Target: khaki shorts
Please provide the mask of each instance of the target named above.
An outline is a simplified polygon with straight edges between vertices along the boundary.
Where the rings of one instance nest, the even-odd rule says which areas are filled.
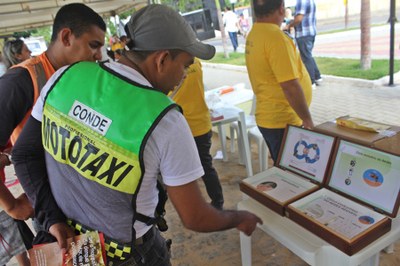
[[[3,265],[9,262],[12,257],[26,251],[25,247],[20,234],[16,223],[13,218],[12,218],[4,211],[0,211],[0,265]]]

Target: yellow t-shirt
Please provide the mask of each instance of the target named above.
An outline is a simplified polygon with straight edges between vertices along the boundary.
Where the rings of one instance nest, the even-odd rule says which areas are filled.
[[[292,39],[280,30],[277,25],[269,23],[255,23],[247,37],[246,44],[246,64],[250,81],[257,100],[255,113],[257,125],[267,128],[283,128],[288,124],[301,125],[302,122],[290,105],[287,100],[279,83],[291,80],[297,79],[302,87],[308,106],[310,105],[312,96],[312,90],[310,78],[306,68],[302,62],[300,55]]]
[[[195,57],[195,62],[190,66],[187,72],[187,75],[181,86],[175,94],[172,93],[172,98],[176,103],[182,107],[184,115],[188,123],[194,137],[200,136],[205,134],[211,130],[211,122],[209,110],[206,104],[205,100],[203,79],[203,75],[200,61]]]
[[[114,52],[119,49],[123,50],[124,49],[124,45],[120,42],[118,42],[113,44],[112,45],[111,50]]]

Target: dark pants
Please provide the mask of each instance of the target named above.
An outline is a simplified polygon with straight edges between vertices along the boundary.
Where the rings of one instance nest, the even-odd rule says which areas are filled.
[[[222,190],[218,175],[215,169],[212,164],[212,157],[210,154],[212,131],[209,131],[208,133],[200,136],[194,137],[198,151],[199,155],[205,174],[202,178],[205,184],[206,189],[209,196],[211,200],[211,204],[218,209],[222,209],[224,201]]]
[[[279,152],[284,134],[285,129],[273,129],[258,127],[263,136],[264,140],[265,140],[271,154],[272,159],[274,162],[274,166],[276,163],[278,158]]]
[[[238,46],[238,41],[237,32],[228,32],[229,34],[230,39],[234,49],[234,51],[236,51]]]
[[[165,239],[161,236],[159,230],[154,227],[149,230],[153,230],[153,236],[144,243],[140,245],[136,245],[132,252],[132,256],[128,259],[122,261],[117,259],[112,259],[107,257],[107,266],[145,266],[167,266],[171,265],[170,258],[170,253],[167,247]]]
[[[302,37],[296,38],[297,45],[303,62],[306,67],[311,79],[312,84],[314,84],[316,80],[321,78],[321,75],[316,63],[312,55],[312,51],[314,46],[315,38],[315,36],[306,36]]]

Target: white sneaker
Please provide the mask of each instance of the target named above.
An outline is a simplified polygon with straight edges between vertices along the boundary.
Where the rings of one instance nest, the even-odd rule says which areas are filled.
[[[317,88],[315,83],[313,83],[312,86],[312,90],[316,90]]]
[[[324,81],[322,80],[324,79],[320,78],[316,80],[315,79],[315,84],[319,86],[320,85],[322,85],[320,84]]]

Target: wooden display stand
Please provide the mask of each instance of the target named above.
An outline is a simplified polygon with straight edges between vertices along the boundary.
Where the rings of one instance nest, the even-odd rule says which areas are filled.
[[[391,227],[391,219],[354,202],[331,191],[326,189],[322,189],[288,206],[287,213],[287,217],[331,244],[348,255],[352,255],[359,251],[366,246],[386,233],[390,231]],[[356,211],[343,217],[339,215],[324,220],[317,219],[318,215],[325,215],[322,213],[316,213],[311,207],[316,207],[314,203],[326,200],[332,200],[330,208],[323,209],[318,211],[328,213],[333,216],[333,210],[341,210],[333,204],[338,203],[346,209],[354,210]],[[370,223],[374,219],[373,225],[367,226],[356,220],[351,220],[349,216],[355,215],[362,213],[365,221],[365,223]],[[351,232],[346,230],[351,230],[355,228],[360,229],[358,226],[364,226],[363,231],[353,236]],[[342,213],[347,211],[343,210]]]
[[[293,168],[299,172],[292,175],[296,175],[307,169],[312,171],[319,169],[319,173],[326,173],[322,179],[318,190],[312,187],[304,193],[300,193],[282,204],[273,197],[271,193],[260,192],[257,188],[257,184],[268,181],[283,170],[273,168],[257,175],[244,180],[240,187],[242,191],[272,210],[277,211],[277,206],[282,205],[283,212],[288,218],[326,241],[348,255],[353,255],[383,235],[391,230],[391,218],[396,217],[399,206],[400,174],[400,156],[338,138],[331,141],[328,136],[290,126],[286,130],[286,135],[281,148],[279,164],[280,168]],[[326,172],[319,168],[312,168],[318,161],[304,163],[304,154],[311,154],[306,152],[299,156],[294,140],[300,135],[303,137],[298,142],[314,143],[318,140],[333,143],[332,153],[324,156],[329,159],[324,163]],[[291,176],[282,173],[282,177],[292,180],[300,180],[301,177]],[[321,141],[318,145],[321,153],[328,145],[323,146]],[[292,154],[288,153],[292,146]],[[305,178],[309,178],[306,174]]]
[[[373,132],[355,129],[342,126],[336,123],[336,121],[328,121],[316,126],[313,131],[315,131],[334,136],[343,139],[373,147],[399,155],[400,155],[400,127],[392,125],[387,125],[368,120],[362,120],[368,123],[374,123],[372,124],[382,125],[385,129],[378,132]],[[336,119],[339,120],[348,118],[352,118],[349,116],[344,116]]]
[[[309,194],[319,189],[326,177],[327,170],[327,166],[331,157],[335,138],[330,136],[293,126],[289,126],[285,133],[281,150],[278,159],[277,167],[273,167],[252,177],[245,179],[240,184],[240,190],[269,208],[283,216],[285,215],[285,207],[292,202]]]

